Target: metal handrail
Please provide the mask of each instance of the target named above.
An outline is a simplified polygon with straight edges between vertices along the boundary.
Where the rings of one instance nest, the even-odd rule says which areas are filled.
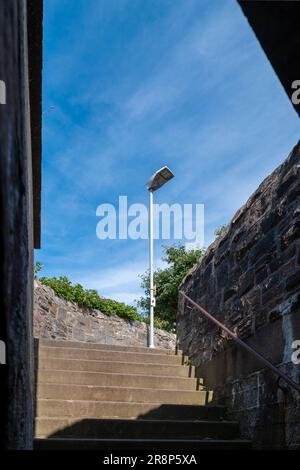
[[[253,355],[258,359],[266,366],[275,373],[278,377],[282,379],[289,385],[300,393],[300,385],[294,382],[291,378],[281,371],[263,356],[258,352],[242,340],[233,332],[227,327],[219,321],[212,315],[188,296],[182,291],[178,292],[191,304],[210,320],[218,326],[223,330],[237,343]]]

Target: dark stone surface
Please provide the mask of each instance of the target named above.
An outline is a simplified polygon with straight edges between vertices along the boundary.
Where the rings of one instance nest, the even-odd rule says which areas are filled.
[[[0,222],[1,229],[0,240],[0,264],[1,268],[0,291],[0,339],[6,343],[7,365],[0,365],[0,447],[7,449],[31,449],[33,442],[33,397],[34,393],[33,366],[32,305],[33,279],[33,253],[32,160],[31,148],[32,144],[30,127],[31,123],[28,67],[27,18],[26,6],[32,1],[16,0],[0,1],[0,79],[6,83],[6,104],[0,105]]]
[[[34,248],[40,248],[41,242],[41,169],[42,143],[42,66],[43,44],[43,0],[27,0],[27,20],[28,42],[28,61],[29,83],[30,109],[31,142],[32,160],[33,203],[34,244]]]
[[[290,99],[293,91],[292,86],[293,81],[299,79],[300,49],[299,27],[300,17],[300,6],[298,1],[267,1],[237,0],[241,7],[269,60]],[[291,102],[299,116],[300,114],[300,104]]]
[[[226,233],[209,247],[203,259],[186,277],[180,288],[269,359],[273,363],[288,368],[295,381],[300,383],[300,365],[291,364],[292,342],[300,339],[300,249],[299,238],[300,190],[300,143],[298,143],[289,156],[260,186],[233,218]],[[199,376],[204,377],[208,386],[217,390],[216,400],[225,402],[242,421],[245,436],[252,437],[258,447],[268,447],[272,441],[274,447],[298,447],[293,436],[300,435],[300,426],[292,419],[294,406],[299,414],[298,400],[290,400],[290,408],[286,409],[278,392],[274,376],[263,371],[261,365],[246,352],[233,346],[233,342],[225,334],[221,335],[215,327],[197,311],[180,301],[178,306],[177,327],[180,346],[185,354],[190,356],[198,369]],[[252,376],[261,381],[260,389],[253,389],[247,385]],[[270,394],[277,397],[270,409],[268,401]],[[275,427],[271,439],[267,429],[273,423]],[[284,411],[284,421],[277,421]],[[237,395],[238,386],[244,391]]]

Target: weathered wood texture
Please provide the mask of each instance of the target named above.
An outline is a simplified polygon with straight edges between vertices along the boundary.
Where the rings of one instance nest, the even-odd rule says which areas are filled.
[[[0,224],[1,228],[0,243],[0,264],[1,268],[0,291],[0,339],[6,342],[7,365],[0,365],[1,417],[1,432],[0,443],[2,448],[13,449],[27,449],[32,447],[33,421],[33,374],[32,329],[33,231],[32,202],[32,175],[28,73],[27,28],[26,0],[6,0],[0,2],[0,79],[5,81],[6,85],[7,100],[5,105],[0,105]]]

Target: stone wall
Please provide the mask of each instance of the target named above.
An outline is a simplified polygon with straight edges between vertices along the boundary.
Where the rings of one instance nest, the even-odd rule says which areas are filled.
[[[76,304],[65,300],[56,296],[51,288],[42,284],[37,280],[35,280],[34,293],[34,336],[37,338],[44,338],[62,340],[68,340],[90,342],[106,344],[130,346],[147,346],[148,329],[146,324],[132,320],[125,320],[118,317],[109,316],[97,310],[81,308]],[[155,329],[155,344],[157,347],[175,349],[175,335],[171,334],[159,329]]]
[[[284,163],[265,179],[243,207],[235,214],[225,234],[209,247],[204,257],[186,277],[181,286],[182,290],[233,330],[243,339],[267,357],[273,364],[277,364],[300,384],[300,365],[293,364],[291,358],[294,351],[292,344],[294,340],[300,340],[300,180],[300,144],[298,143]],[[267,371],[247,352],[234,345],[232,340],[195,310],[188,307],[181,298],[178,306],[177,328],[180,346],[197,367],[197,373],[206,380],[206,385],[215,390],[215,401],[229,406],[232,416],[240,420],[244,437],[254,439],[256,447],[300,448],[300,397],[294,392],[283,393],[277,386],[275,375]]]
[[[31,142],[29,96],[26,0],[6,0],[0,2],[0,79],[5,83],[6,93],[6,104],[0,104],[0,265],[1,269],[0,288],[0,340],[6,349],[6,364],[0,364],[0,449],[31,449],[33,441],[33,369],[32,310],[33,262],[32,175]]]

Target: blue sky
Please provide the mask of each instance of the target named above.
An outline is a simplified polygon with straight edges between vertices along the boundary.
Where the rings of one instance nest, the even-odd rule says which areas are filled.
[[[167,164],[177,177],[156,194],[156,203],[205,203],[205,246],[213,240],[215,227],[228,222],[259,184],[288,154],[299,138],[299,120],[288,99],[235,0],[45,0],[44,26],[42,248],[35,255],[44,265],[42,274],[46,276],[67,275],[71,280],[96,289],[103,295],[130,303],[141,295],[139,275],[148,267],[148,246],[146,240],[99,240],[96,236],[96,207],[102,203],[117,204],[119,195],[127,195],[129,203],[148,203],[145,183],[156,169]],[[161,264],[161,240],[155,243],[157,265]]]

